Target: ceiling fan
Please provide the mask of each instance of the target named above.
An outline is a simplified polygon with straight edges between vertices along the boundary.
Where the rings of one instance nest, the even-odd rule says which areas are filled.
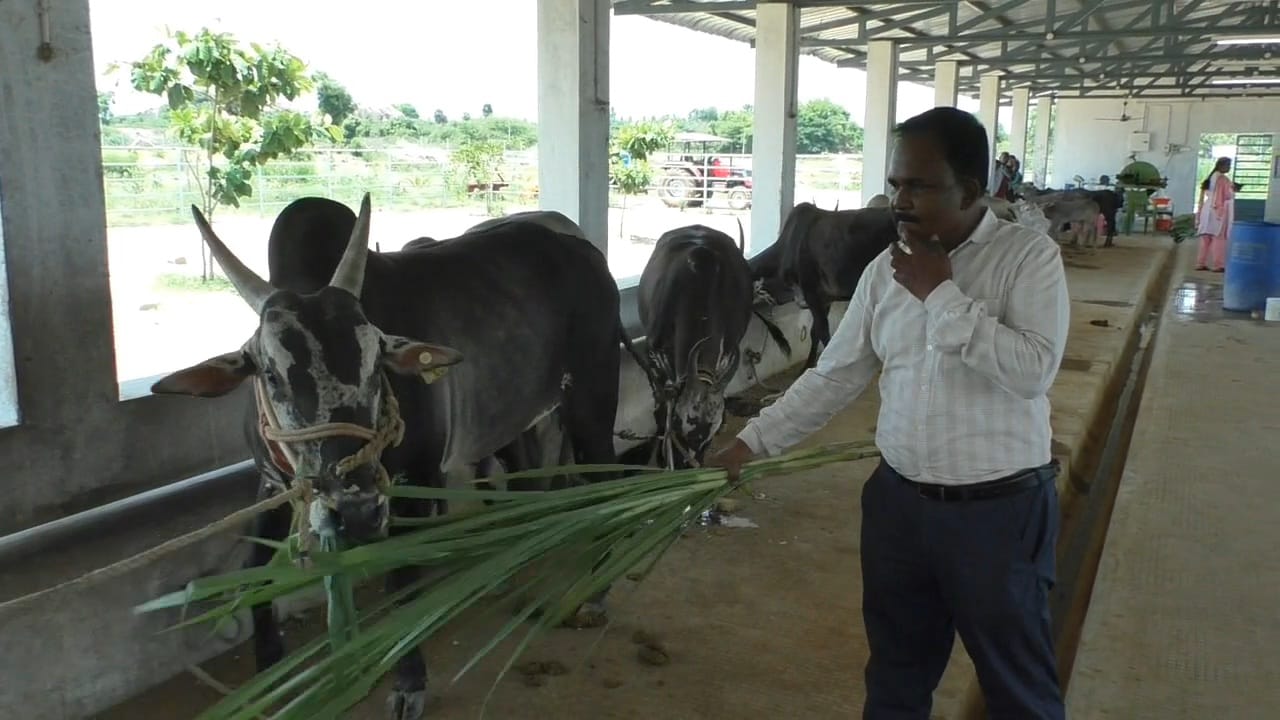
[[[1127,122],[1136,118],[1127,114],[1127,109],[1128,100],[1127,98],[1123,101],[1122,108],[1122,112],[1119,117],[1112,117],[1094,118],[1097,120]]]

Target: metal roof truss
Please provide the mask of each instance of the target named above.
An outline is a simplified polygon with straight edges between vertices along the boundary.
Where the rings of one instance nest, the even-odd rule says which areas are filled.
[[[931,85],[935,62],[952,59],[961,63],[960,92],[976,95],[982,74],[1001,73],[1004,88],[1028,88],[1034,95],[1179,97],[1229,95],[1280,95],[1280,0],[1229,2],[1222,0],[906,0],[881,3],[851,2],[847,0],[794,0],[800,11],[800,50],[843,67],[865,68],[867,42],[890,39],[898,46],[900,76],[907,80]],[[756,7],[768,0],[614,0],[615,15],[646,15],[662,21],[753,43]]]

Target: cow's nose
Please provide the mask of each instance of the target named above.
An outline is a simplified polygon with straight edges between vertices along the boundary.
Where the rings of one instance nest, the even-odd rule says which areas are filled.
[[[376,493],[363,493],[345,496],[337,502],[337,512],[340,522],[339,533],[346,541],[358,544],[376,541],[386,536],[388,513],[388,504]]]

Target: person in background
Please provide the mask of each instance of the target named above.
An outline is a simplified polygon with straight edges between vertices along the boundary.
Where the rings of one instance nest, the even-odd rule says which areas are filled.
[[[1001,152],[995,162],[990,181],[987,186],[993,196],[1002,199],[1007,199],[1009,186],[1009,162],[1010,154],[1007,152]]]
[[[982,201],[992,176],[985,129],[975,116],[952,107],[938,107],[898,125],[888,182],[901,238],[869,264],[834,335],[816,363],[745,427],[732,444],[708,460],[737,482],[742,465],[755,456],[780,454],[823,427],[879,374],[880,405],[875,434],[883,459],[862,488],[861,556],[863,616],[870,654],[865,671],[864,720],[929,720],[934,691],[948,663],[957,631],[974,663],[990,717],[1000,720],[1065,720],[1051,631],[1048,595],[1055,581],[1055,555],[1060,517],[1055,481],[1059,468],[1052,458],[1049,393],[1064,352],[1070,317],[1070,303],[1059,245],[1045,234],[996,217]]]
[[[1239,188],[1229,178],[1232,162],[1230,157],[1221,157],[1216,161],[1213,172],[1202,182],[1199,209],[1197,215],[1197,232],[1201,238],[1195,269],[1199,271],[1209,270],[1218,274],[1224,270],[1229,231],[1233,221],[1235,192]]]

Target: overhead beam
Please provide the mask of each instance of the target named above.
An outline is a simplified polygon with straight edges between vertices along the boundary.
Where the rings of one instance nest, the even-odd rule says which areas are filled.
[[[1274,37],[1280,30],[1280,25],[1260,26],[1253,24],[1224,24],[1220,22],[1215,24],[1175,25],[1163,24],[1158,26],[1136,27],[1125,30],[1085,31],[1057,34],[1051,39],[1042,36],[1038,38],[1028,32],[998,33],[972,33],[961,36],[924,35],[917,38],[907,37],[895,38],[896,42],[906,46],[934,45],[940,43],[967,47],[1017,41],[1031,41],[1057,45],[1106,40],[1116,40],[1172,36],[1186,38],[1223,36]]]

